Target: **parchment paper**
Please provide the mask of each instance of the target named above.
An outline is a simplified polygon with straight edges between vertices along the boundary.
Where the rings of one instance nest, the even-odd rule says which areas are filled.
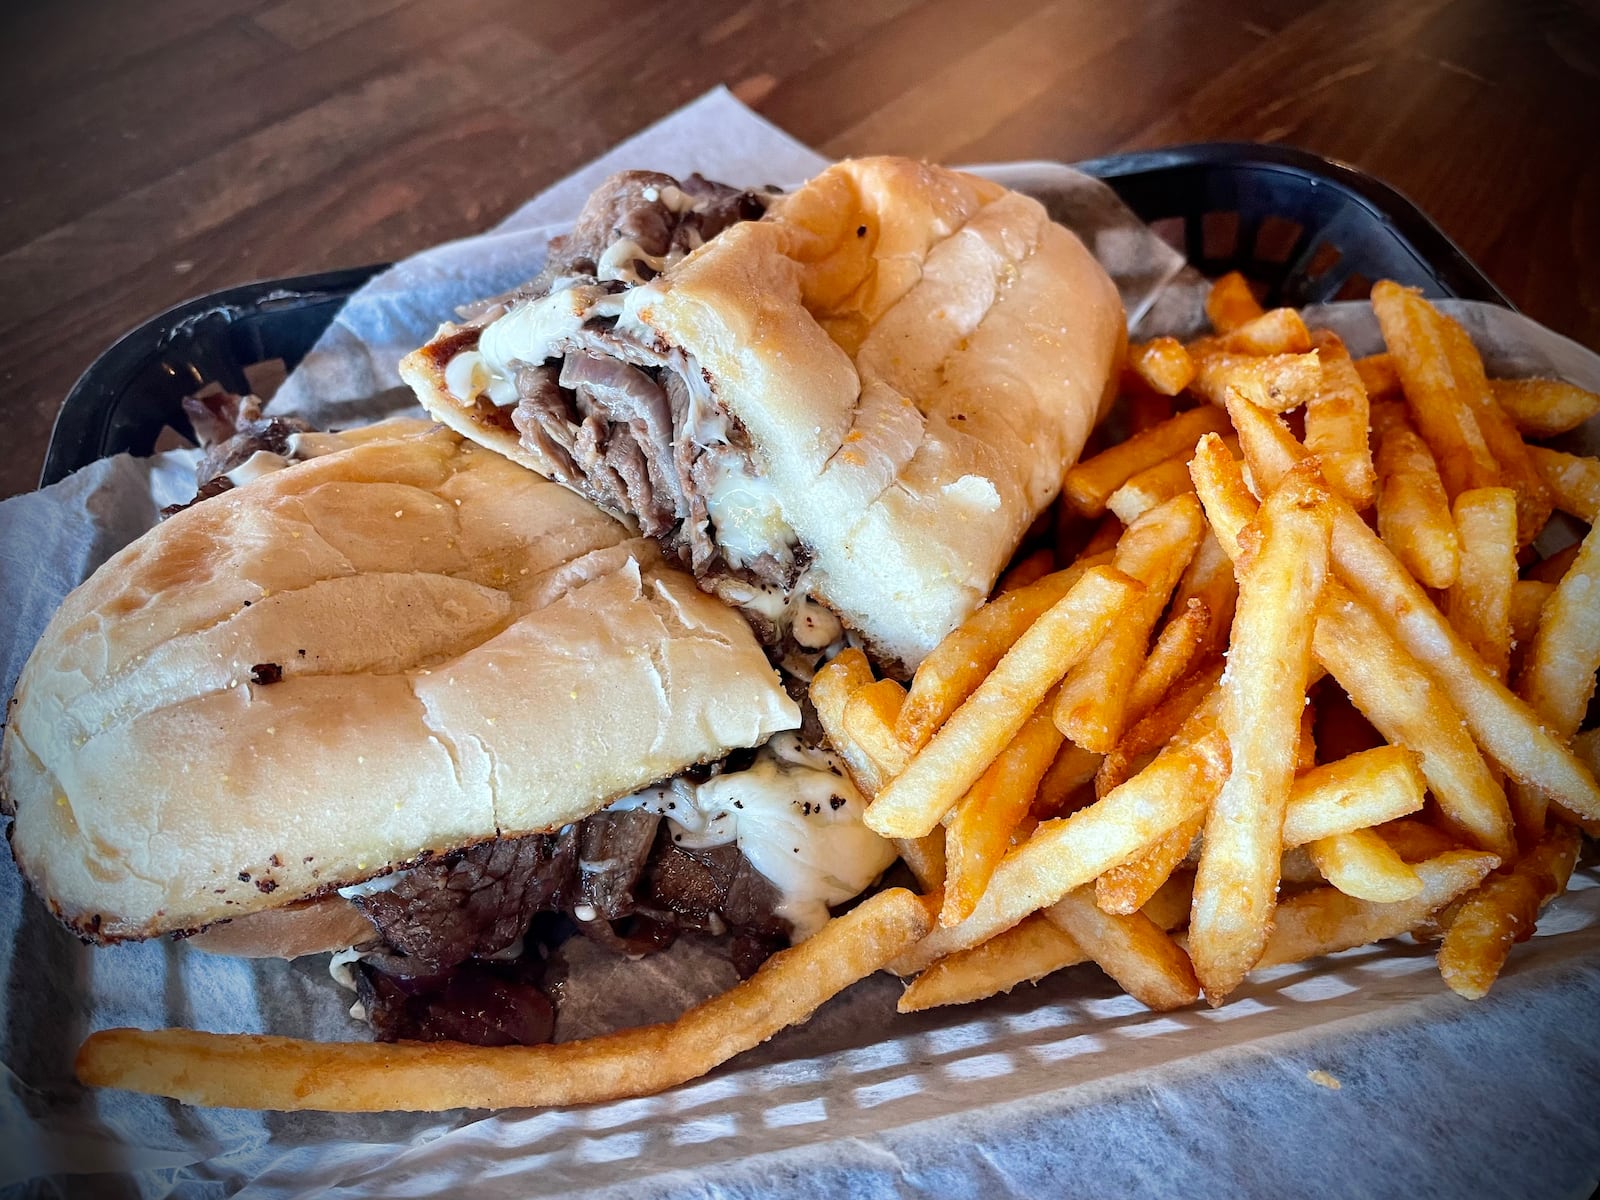
[[[535,1196],[577,1193],[677,1196],[861,1195],[1430,1195],[1587,1196],[1600,1173],[1600,1132],[1590,1114],[1600,1069],[1600,875],[1586,866],[1484,1002],[1469,1004],[1444,991],[1428,948],[1400,941],[1257,975],[1224,1007],[1153,1015],[1085,965],[980,1005],[897,1017],[898,981],[878,976],[825,1006],[811,1022],[701,1080],[657,1097],[567,1111],[348,1116],[204,1111],[118,1092],[88,1093],[71,1082],[70,1058],[87,1030],[130,1023],[364,1039],[320,958],[289,964],[235,963],[164,942],[87,951],[59,928],[0,855],[0,979],[5,983],[0,1102],[0,1187],[36,1195]],[[621,165],[706,174],[743,184],[802,180],[824,161],[717,90],[528,203],[495,232],[418,255],[363,288],[273,403],[327,425],[352,424],[396,408],[394,364],[457,305],[535,274],[548,237],[571,218],[594,181]],[[106,459],[48,490],[0,503],[0,688],[8,693],[35,639],[65,591],[192,489],[192,452],[174,451],[146,460]],[[986,170],[1045,199],[1055,216],[1077,229],[1116,277],[1139,335],[1187,327],[1197,293],[1179,258],[1116,205],[1102,186],[1055,164],[1012,164]],[[581,943],[572,950],[575,1003],[562,1018],[562,1038],[669,1014],[728,983],[726,963],[693,942],[642,963],[623,963]],[[1600,390],[1600,358],[1502,309],[1454,306],[1499,369],[1555,373]],[[1377,345],[1367,305],[1339,305],[1324,315],[1361,353]],[[1310,1079],[1313,1070],[1338,1080],[1338,1091]]]

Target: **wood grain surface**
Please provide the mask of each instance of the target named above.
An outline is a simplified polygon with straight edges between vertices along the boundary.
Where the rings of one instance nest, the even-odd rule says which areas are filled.
[[[1390,182],[1424,208],[1521,308],[1559,331],[1600,349],[1600,12],[1591,0],[1260,0],[1010,3],[988,0],[690,0],[670,6],[638,0],[586,5],[565,0],[145,0],[11,0],[0,77],[0,412],[8,452],[0,457],[0,496],[34,486],[56,408],[78,374],[124,330],[177,301],[237,282],[384,260],[478,230],[609,145],[719,83],[796,136],[832,156],[887,151],[953,162],[1018,158],[1073,159],[1209,138],[1283,141],[1343,159]]]

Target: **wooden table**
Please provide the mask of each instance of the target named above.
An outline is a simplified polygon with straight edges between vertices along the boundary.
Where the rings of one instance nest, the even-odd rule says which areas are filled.
[[[1074,159],[1205,138],[1280,140],[1341,158],[1389,181],[1421,205],[1521,308],[1558,330],[1600,348],[1600,154],[1593,109],[1600,87],[1600,18],[1561,0],[1269,0],[1007,3],[994,0],[693,0],[668,7],[642,0],[589,4],[560,0],[348,0],[149,0],[140,4],[40,0],[8,16],[0,161],[0,416],[7,431],[0,496],[34,486],[55,410],[79,372],[122,331],[177,301],[236,282],[390,259],[479,229],[624,136],[722,81],[762,114],[829,155],[893,151],[952,162],[1027,157]]]

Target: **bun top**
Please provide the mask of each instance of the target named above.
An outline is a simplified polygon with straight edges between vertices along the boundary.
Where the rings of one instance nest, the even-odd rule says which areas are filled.
[[[983,600],[1031,521],[1049,504],[1108,402],[1125,341],[1125,320],[1115,286],[1081,242],[1032,199],[971,175],[901,158],[841,161],[772,207],[763,219],[735,225],[628,297],[630,313],[705,369],[720,401],[749,433],[765,476],[777,490],[784,519],[810,552],[812,592],[863,634],[878,658],[908,670]]]
[[[658,548],[570,492],[436,427],[406,422],[394,432],[282,470],[178,513],[115,556],[64,601],[20,676],[0,752],[0,801],[13,816],[12,854],[59,918],[83,935],[105,941],[195,930],[213,922],[291,903],[478,840],[555,829],[650,783],[797,725],[800,717],[743,621],[662,561]]]

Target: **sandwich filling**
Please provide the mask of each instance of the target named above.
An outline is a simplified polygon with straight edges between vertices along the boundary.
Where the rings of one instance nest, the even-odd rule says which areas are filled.
[[[667,346],[635,314],[636,289],[731,225],[762,216],[771,193],[742,191],[693,176],[682,182],[655,173],[628,172],[613,177],[591,197],[571,236],[553,240],[546,269],[528,286],[465,311],[466,325],[447,328],[420,352],[449,398],[479,421],[515,438],[554,478],[615,513],[630,515],[694,573],[703,588],[744,610],[764,642],[792,665],[840,640],[843,628],[828,609],[807,598],[806,555],[755,459],[744,430],[719,402],[706,373],[680,348]]]
[[[895,860],[895,849],[860,823],[865,803],[836,758],[788,733],[711,768],[645,789],[556,832],[483,843],[341,891],[367,914],[378,936],[334,959],[334,976],[358,993],[353,1013],[369,1022],[380,1039],[453,1040],[485,1045],[548,1042],[553,1034],[563,941],[577,932],[633,959],[665,948],[684,932],[729,937],[729,956],[740,977],[749,977],[776,949],[814,933],[828,919],[829,909],[861,894]]]

